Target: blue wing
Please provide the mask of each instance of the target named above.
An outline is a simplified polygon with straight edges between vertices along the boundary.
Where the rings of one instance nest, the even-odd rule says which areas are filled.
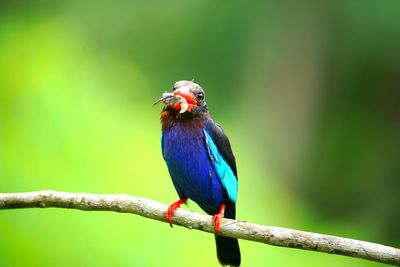
[[[165,161],[164,150],[164,137],[165,136],[161,135],[161,141],[160,139],[161,143],[160,141],[161,145],[161,149],[162,155]]]
[[[238,181],[237,177],[235,160],[232,152],[230,146],[229,142],[227,138],[220,127],[213,122],[209,122],[211,123],[203,130],[205,137],[207,147],[210,158],[219,177],[223,185],[227,192],[229,199],[235,204],[237,199],[238,185]]]

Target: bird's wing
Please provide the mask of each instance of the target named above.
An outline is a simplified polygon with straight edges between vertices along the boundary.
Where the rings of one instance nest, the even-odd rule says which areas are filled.
[[[209,121],[203,131],[205,136],[205,140],[210,158],[219,177],[220,178],[224,188],[226,189],[229,199],[235,204],[237,199],[238,186],[237,171],[236,167],[235,158],[232,152],[231,147],[229,141],[227,137],[224,133],[221,127],[213,122],[214,121]]]
[[[161,143],[161,149],[162,155],[165,161],[164,150],[164,139],[162,134],[161,136],[161,141],[160,139]]]

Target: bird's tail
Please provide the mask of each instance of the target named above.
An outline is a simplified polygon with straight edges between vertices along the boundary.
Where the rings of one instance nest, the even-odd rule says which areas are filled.
[[[238,241],[237,239],[228,237],[215,235],[217,254],[218,259],[221,264],[222,265],[235,266],[239,266],[240,264],[241,259],[239,246]]]

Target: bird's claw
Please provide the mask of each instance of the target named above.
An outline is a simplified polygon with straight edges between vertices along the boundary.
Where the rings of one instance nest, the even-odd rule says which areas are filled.
[[[169,205],[169,206],[166,213],[166,219],[170,224],[171,228],[172,227],[172,223],[173,214],[176,209],[180,208],[180,205],[186,202],[186,200],[188,199],[184,198],[176,201]]]
[[[220,209],[218,213],[213,216],[214,228],[216,234],[218,234],[220,231],[221,221],[224,217],[225,209],[226,208],[225,204],[222,203],[220,207]]]

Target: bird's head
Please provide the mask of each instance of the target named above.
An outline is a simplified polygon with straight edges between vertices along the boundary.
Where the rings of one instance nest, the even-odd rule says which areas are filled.
[[[173,88],[173,92],[169,93],[167,92],[163,93],[162,97],[153,104],[156,104],[160,102],[165,102],[165,109],[177,112],[179,114],[190,113],[194,115],[198,113],[207,112],[207,106],[205,102],[205,94],[203,88],[199,85],[191,81],[182,80],[175,83]]]

